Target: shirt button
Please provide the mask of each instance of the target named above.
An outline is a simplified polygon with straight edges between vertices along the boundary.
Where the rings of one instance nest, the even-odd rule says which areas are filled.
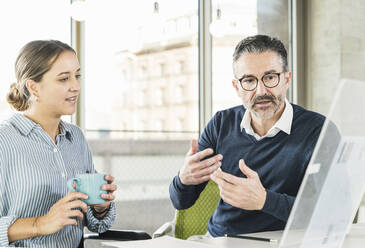
[[[65,173],[63,171],[62,174],[61,174],[64,179],[65,177]]]
[[[52,150],[56,153],[58,151],[57,148],[55,148]]]

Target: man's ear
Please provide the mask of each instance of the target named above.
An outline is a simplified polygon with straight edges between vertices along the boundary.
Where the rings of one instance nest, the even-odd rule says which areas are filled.
[[[234,79],[232,79],[232,85],[237,92],[239,91],[239,89],[237,85],[237,81]]]
[[[236,92],[239,97],[240,95],[240,93],[239,88],[237,82],[237,80],[233,79],[232,81],[232,85]]]
[[[284,74],[285,78],[285,84],[289,87],[291,81],[292,73],[293,72],[289,71]]]
[[[30,79],[26,80],[26,84],[25,82],[26,87],[30,93],[32,95],[36,97],[37,99],[39,96],[39,83],[37,83],[33,80]]]

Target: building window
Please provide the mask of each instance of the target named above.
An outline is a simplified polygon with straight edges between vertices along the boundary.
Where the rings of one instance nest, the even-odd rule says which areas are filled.
[[[167,67],[165,63],[160,63],[160,76],[163,76],[168,74],[167,71]]]
[[[178,118],[176,121],[176,125],[175,129],[176,131],[180,131],[180,132],[184,130],[184,119],[182,118]]]
[[[147,68],[146,66],[140,66],[138,70],[138,78],[141,79],[146,78],[148,77],[148,73]]]
[[[163,88],[159,88],[155,90],[155,97],[154,95],[155,100],[155,104],[161,106],[159,105],[163,105],[164,103],[164,90]]]
[[[182,103],[183,101],[184,91],[184,87],[181,85],[179,85],[175,87],[175,102],[178,103]]]
[[[141,90],[137,92],[136,97],[136,105],[140,107],[144,106],[146,103],[147,94],[146,90]]]
[[[184,73],[186,68],[185,67],[185,61],[181,60],[176,63],[176,67],[175,71],[177,75],[178,74]]]
[[[164,123],[165,121],[161,119],[159,119],[155,121],[154,124],[154,129],[157,131],[163,131],[164,129]]]

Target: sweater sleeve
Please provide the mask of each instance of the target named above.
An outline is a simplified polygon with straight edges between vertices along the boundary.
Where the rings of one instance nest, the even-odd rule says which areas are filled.
[[[186,185],[182,184],[178,175],[174,177],[174,178],[170,185],[169,189],[170,197],[172,203],[175,208],[180,210],[185,209],[186,209],[192,206],[198,198],[200,194],[206,186],[207,182],[197,185]]]
[[[291,210],[293,206],[295,199],[295,197],[284,194],[279,193],[269,190],[267,190],[267,195],[266,200],[264,206],[262,210],[263,212],[271,215],[285,222],[286,222],[289,216]]]
[[[169,188],[170,198],[174,207],[179,210],[188,208],[192,206],[199,197],[200,194],[204,189],[207,184],[207,182],[202,183],[197,185],[185,185],[180,182],[179,174],[174,177],[171,183]],[[205,128],[199,140],[198,145],[199,145],[198,152],[211,147],[214,151],[213,157],[216,153],[215,149],[216,147],[216,142],[218,130],[218,125],[217,125],[220,112],[218,112],[209,122]]]

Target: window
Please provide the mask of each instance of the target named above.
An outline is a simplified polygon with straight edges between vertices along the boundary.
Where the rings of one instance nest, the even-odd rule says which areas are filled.
[[[164,120],[160,119],[158,121],[157,119],[154,123],[154,129],[158,131],[163,131],[164,129]]]
[[[171,179],[181,166],[189,139],[198,137],[198,81],[197,44],[198,30],[197,13],[198,3],[194,0],[159,0],[159,15],[153,15],[154,1],[145,0],[135,1],[110,0],[106,2],[102,0],[89,1],[92,11],[85,22],[85,70],[85,134],[93,149],[97,169],[102,172],[110,172],[115,174],[119,187],[116,198],[117,207],[121,213],[114,226],[121,228],[142,229],[152,233],[165,221],[173,218],[174,212],[169,201],[168,187]],[[185,91],[189,91],[191,105],[182,107],[181,104],[175,102],[175,78],[171,77],[177,58],[184,59],[184,64],[179,67],[195,68],[192,74],[179,73],[178,82],[184,82]],[[111,130],[108,139],[116,144],[112,156],[105,153],[100,136],[92,134],[101,128]],[[157,207],[153,218],[142,207],[147,205]],[[175,121],[181,118],[185,119],[184,125],[177,126]]]
[[[160,71],[159,69],[160,74],[158,75],[163,76],[168,74],[167,71],[167,67],[165,63],[160,63]]]
[[[185,62],[182,60],[180,60],[176,62],[175,67],[175,72],[176,74],[180,74],[185,72]]]
[[[146,90],[141,90],[137,92],[136,102],[136,106],[141,107],[145,106],[146,102],[147,95]]]
[[[181,85],[177,85],[175,88],[175,102],[178,103],[182,103],[183,101],[184,91],[184,87]]]
[[[138,71],[138,77],[139,79],[143,79],[148,78],[148,74],[147,67],[145,66],[141,66]],[[127,73],[126,69],[125,72]]]
[[[155,100],[155,104],[159,106],[163,105],[164,101],[164,90],[163,88],[159,88],[155,90],[155,94],[154,98]]]
[[[176,130],[180,131],[184,130],[184,119],[182,118],[178,118],[176,121]]]
[[[162,223],[173,218],[174,212],[168,198],[168,185],[182,165],[188,142],[192,138],[198,138],[198,72],[198,0],[159,0],[159,15],[152,14],[154,1],[146,0],[134,1],[107,0],[87,1],[90,12],[87,16],[85,28],[85,86],[83,90],[85,97],[85,134],[94,153],[94,161],[97,171],[114,174],[119,188],[116,194],[118,217],[115,224],[117,228],[143,229],[151,233]],[[232,72],[231,65],[234,46],[245,36],[261,33],[273,34],[289,45],[288,18],[288,0],[247,0],[243,1],[231,0],[212,0],[213,6],[212,16],[214,21],[212,25],[213,43],[213,111],[241,104],[231,86]],[[14,0],[0,2],[0,22],[4,24],[1,30],[3,37],[0,48],[0,65],[5,73],[2,77],[8,85],[15,80],[13,66],[19,49],[29,41],[37,39],[57,39],[70,44],[71,38],[69,9],[70,0]],[[6,119],[12,112],[4,97],[9,87],[0,87],[0,119]],[[218,4],[221,9],[223,23],[215,20]],[[147,205],[153,207],[155,211],[153,217],[143,208]],[[104,144],[116,144],[106,154]]]
[[[213,21],[210,27],[210,31],[213,37],[212,40],[212,92],[213,112],[242,104],[231,84],[233,78],[232,65],[232,56],[235,47],[239,41],[248,36],[259,34],[267,34],[281,39],[289,52],[289,33],[288,0],[282,0],[273,1],[267,0],[247,0],[243,1],[227,0],[222,1],[216,0],[212,0],[212,17]],[[217,8],[220,8],[221,13],[220,20],[217,16]]]
[[[14,112],[6,101],[5,97],[8,92],[10,84],[16,81],[14,71],[14,64],[20,49],[27,43],[33,40],[44,39],[57,39],[69,44],[71,40],[70,16],[66,14],[70,3],[69,1],[59,0],[50,1],[48,0],[14,0],[10,1],[1,1],[0,4],[1,13],[0,17],[1,29],[0,64],[2,71],[2,87],[0,87],[0,121],[8,118]],[[70,121],[70,117],[65,116],[64,120]]]

